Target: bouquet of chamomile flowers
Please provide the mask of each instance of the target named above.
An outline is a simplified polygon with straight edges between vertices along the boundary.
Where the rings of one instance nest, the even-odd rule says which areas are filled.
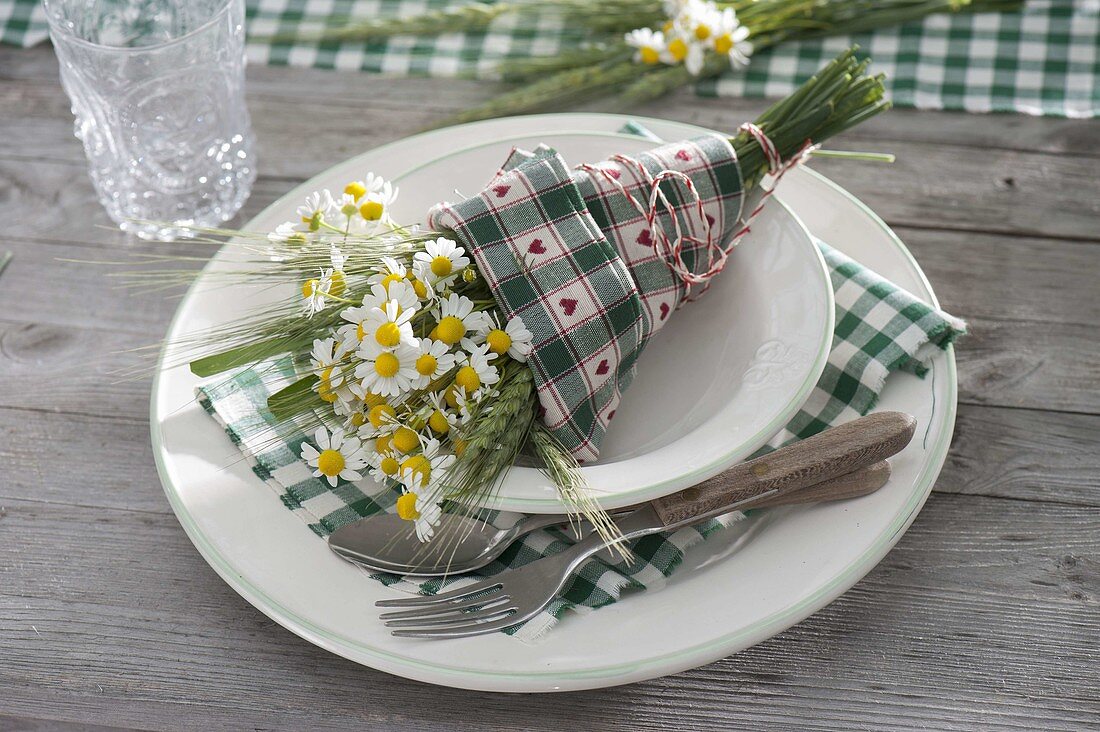
[[[290,353],[301,378],[270,397],[268,407],[277,422],[292,420],[313,432],[300,453],[315,475],[335,487],[339,480],[357,481],[369,476],[402,492],[395,507],[421,540],[431,540],[445,502],[470,509],[484,503],[524,447],[554,479],[567,505],[602,529],[613,526],[589,497],[577,462],[536,419],[537,403],[531,372],[526,363],[533,338],[520,317],[505,318],[467,252],[451,238],[397,224],[390,213],[400,190],[371,172],[361,180],[351,181],[338,193],[326,190],[311,193],[297,211],[297,220],[283,223],[269,234],[221,232],[263,264],[245,276],[294,282],[295,301],[239,320],[220,330],[203,334],[193,347],[206,354],[191,361],[192,371],[204,377]]]

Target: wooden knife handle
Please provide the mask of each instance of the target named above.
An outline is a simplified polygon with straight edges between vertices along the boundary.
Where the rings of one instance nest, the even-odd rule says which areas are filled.
[[[778,491],[769,498],[776,498],[855,471],[881,461],[902,450],[910,441],[915,431],[916,421],[912,416],[898,412],[878,412],[827,430],[761,457],[735,466],[698,485],[650,502],[665,527],[719,513],[726,507],[770,491]]]
[[[885,485],[891,474],[892,468],[888,461],[884,460],[870,466],[845,475],[830,479],[806,488],[774,497],[763,498],[745,506],[741,510],[773,507],[778,506],[842,500],[869,495]]]

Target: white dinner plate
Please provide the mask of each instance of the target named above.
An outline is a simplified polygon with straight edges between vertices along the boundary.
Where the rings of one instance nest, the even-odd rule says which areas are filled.
[[[953,352],[936,353],[931,376],[923,381],[905,373],[892,376],[878,406],[908,412],[919,420],[917,437],[895,459],[891,483],[875,494],[850,502],[770,510],[719,534],[689,551],[683,567],[662,588],[627,596],[621,602],[583,616],[570,614],[536,646],[501,635],[446,641],[399,639],[388,635],[375,617],[374,600],[396,594],[333,555],[243,463],[222,430],[190,398],[196,381],[184,367],[158,369],[151,410],[154,451],[167,496],[193,543],[225,581],[271,618],[317,645],[369,666],[424,681],[465,688],[506,691],[550,691],[601,687],[656,677],[707,663],[761,641],[799,621],[847,590],[880,560],[914,519],[941,468],[953,429],[957,388]],[[933,304],[936,298],[912,256],[880,219],[846,192],[815,173],[798,169],[784,179],[780,196],[815,234]],[[591,130],[601,137],[619,128],[627,118],[609,115],[552,115],[490,121],[423,134],[369,152],[326,173],[336,180],[352,179],[365,170],[385,171],[413,167],[488,139],[551,136],[562,129]],[[700,133],[691,125],[646,119],[643,123],[668,140]],[[198,325],[182,306],[169,332],[169,339]]]

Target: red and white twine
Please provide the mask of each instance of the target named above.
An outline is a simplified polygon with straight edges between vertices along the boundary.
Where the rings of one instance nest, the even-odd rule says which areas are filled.
[[[667,169],[652,176],[639,160],[622,154],[611,156],[610,160],[631,171],[651,192],[645,205],[631,194],[620,180],[607,169],[588,164],[577,165],[578,169],[605,181],[618,191],[644,218],[657,251],[686,287],[685,299],[691,299],[691,287],[702,284],[704,291],[712,278],[724,269],[730,253],[742,237],[749,232],[751,223],[760,212],[778,182],[787,171],[803,163],[815,147],[808,139],[797,153],[785,162],[771,139],[756,125],[747,122],[738,129],[747,133],[757,141],[768,164],[768,176],[761,184],[762,195],[749,216],[744,219],[744,195],[741,199],[737,219],[739,227],[726,245],[715,241],[715,223],[707,216],[703,202],[691,178],[683,172]],[[665,180],[678,180],[684,185],[689,201],[680,209],[693,208],[706,238],[685,234],[678,215],[661,186]],[[705,266],[701,271],[688,267],[683,258],[684,247],[690,246],[703,248]],[[668,236],[658,220],[663,207],[668,212],[673,226],[673,237]],[[739,162],[734,159],[742,185],[744,181]]]

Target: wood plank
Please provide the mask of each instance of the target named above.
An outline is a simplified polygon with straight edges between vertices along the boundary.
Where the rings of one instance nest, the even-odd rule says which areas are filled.
[[[1100,364],[1097,360],[1100,332],[1094,326],[1052,324],[1021,321],[970,318],[970,333],[956,350],[960,384],[960,400],[966,403],[1005,406],[1040,410],[1049,409],[1094,414],[1100,412],[1100,397],[1095,390],[1100,376]]]
[[[570,720],[579,729],[725,729],[759,725],[810,730],[854,728],[873,717],[876,728],[1082,729],[1100,710],[1100,657],[1095,641],[1100,621],[1100,509],[960,496],[940,496],[932,499],[898,547],[854,590],[803,624],[742,654],[693,672],[628,687],[569,695]],[[74,532],[70,508],[8,500],[0,530],[0,639],[7,661],[0,666],[0,693],[6,714],[29,715],[48,698],[50,714],[62,719],[119,725],[225,728],[271,722],[272,704],[278,705],[283,727],[345,728],[355,723],[390,729],[483,729],[487,719],[531,729],[559,729],[561,697],[476,694],[426,687],[352,665],[284,632],[240,599],[208,569],[170,516],[87,508]],[[412,698],[432,698],[432,704],[409,703]],[[478,714],[455,714],[455,709],[479,709]]]

